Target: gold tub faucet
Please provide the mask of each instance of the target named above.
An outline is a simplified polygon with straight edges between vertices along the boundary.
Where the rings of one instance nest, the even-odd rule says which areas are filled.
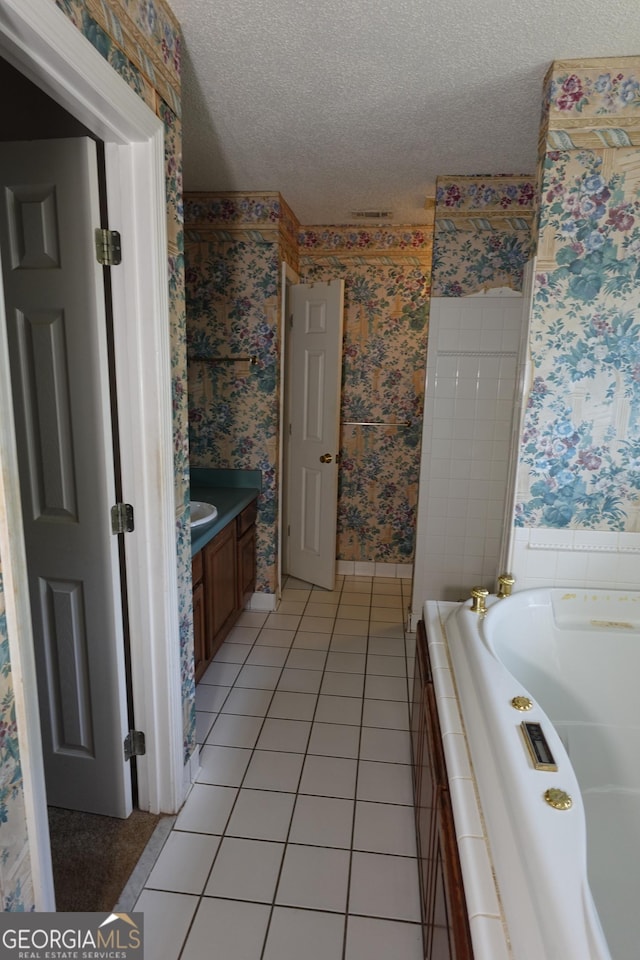
[[[498,586],[497,597],[502,599],[511,596],[513,587],[515,583],[515,579],[512,574],[508,573],[498,576]]]
[[[471,611],[483,615],[486,611],[486,599],[490,593],[485,587],[475,587],[471,589]]]

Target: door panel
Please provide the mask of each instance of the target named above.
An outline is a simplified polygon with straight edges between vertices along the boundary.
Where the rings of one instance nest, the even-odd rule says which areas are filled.
[[[49,680],[48,693],[49,716],[46,720],[50,726],[53,749],[58,754],[93,756],[94,750],[88,665],[88,649],[83,584],[79,582],[41,579],[38,599],[43,633],[43,644]]]
[[[13,377],[21,387],[21,401],[24,411],[25,434],[23,441],[28,462],[27,472],[31,485],[32,520],[57,517],[59,521],[77,522],[77,503],[73,462],[69,382],[65,343],[65,319],[62,310],[34,311],[28,315],[17,309],[14,316],[15,329],[13,357],[14,363]]]
[[[96,145],[84,139],[0,144],[0,236],[24,529],[32,612],[47,795],[49,804],[122,817],[131,812],[131,781],[123,750],[127,721],[122,605],[117,537],[110,533],[110,509],[115,500],[115,489],[103,275],[95,257],[94,230],[100,223]]]
[[[340,280],[327,283],[293,285],[289,288],[293,318],[290,333],[289,366],[289,417],[290,427],[288,451],[287,514],[289,529],[287,573],[331,590],[334,586],[336,561],[339,424],[342,363],[342,335],[344,283]]]

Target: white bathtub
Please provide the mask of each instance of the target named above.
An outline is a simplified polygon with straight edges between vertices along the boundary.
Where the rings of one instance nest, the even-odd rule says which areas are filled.
[[[470,611],[470,604],[457,605],[443,623],[500,899],[514,960],[638,960],[640,951],[640,594],[611,591],[545,589],[520,592],[505,600],[490,598],[484,618]],[[540,722],[558,767],[557,773],[535,769],[518,728],[523,720]],[[573,798],[571,810],[555,810],[544,801],[548,787],[559,787]],[[528,695],[535,704],[527,713],[518,712],[511,704],[513,696]]]

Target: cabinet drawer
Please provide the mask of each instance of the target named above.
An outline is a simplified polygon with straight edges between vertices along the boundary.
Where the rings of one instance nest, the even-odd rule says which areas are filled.
[[[192,582],[195,587],[203,578],[203,552],[199,551],[192,559]]]
[[[248,505],[242,511],[237,518],[237,536],[241,537],[250,527],[256,523],[257,511],[257,498]]]

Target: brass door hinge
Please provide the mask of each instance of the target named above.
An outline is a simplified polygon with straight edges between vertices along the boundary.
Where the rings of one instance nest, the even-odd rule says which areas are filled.
[[[145,734],[141,731],[131,730],[124,739],[124,753],[125,761],[129,761],[132,757],[139,756],[144,756],[146,752]]]
[[[134,510],[132,504],[122,503],[117,503],[111,509],[111,528],[114,535],[133,532],[134,528]]]
[[[115,266],[121,264],[121,240],[119,232],[100,228],[96,228],[95,233],[96,256],[98,263],[104,266]]]

